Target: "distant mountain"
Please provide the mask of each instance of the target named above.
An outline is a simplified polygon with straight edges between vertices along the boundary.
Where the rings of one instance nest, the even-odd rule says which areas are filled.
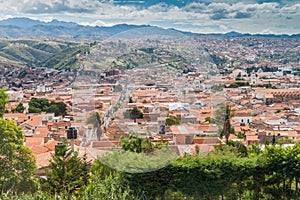
[[[38,20],[34,20],[27,18],[11,18],[0,21],[0,38],[8,38],[31,37],[37,37],[41,36],[52,37],[59,36],[75,38],[80,37],[96,37],[107,38],[111,37],[116,38],[141,38],[148,39],[146,38],[157,39],[165,39],[176,38],[184,36],[190,36],[199,37],[203,36],[214,37],[246,37],[250,36],[261,37],[281,38],[283,37],[296,38],[300,38],[300,34],[291,35],[257,34],[253,35],[249,34],[244,34],[236,32],[231,32],[224,34],[200,34],[188,32],[181,31],[174,29],[165,29],[153,26],[147,25],[133,25],[121,24],[110,27],[89,26],[85,26],[77,24],[73,22],[66,22],[55,20],[48,22],[43,22]]]
[[[149,26],[147,27],[132,29],[125,31],[119,33],[112,36],[111,38],[126,39],[159,39],[163,40],[170,39],[176,39],[188,36],[176,30],[164,29],[157,27],[153,27]]]
[[[27,28],[39,25],[41,25],[45,24],[45,22],[37,21],[39,20],[34,20],[27,18],[10,18],[8,19],[7,19],[0,21],[0,26],[12,26],[22,28]]]

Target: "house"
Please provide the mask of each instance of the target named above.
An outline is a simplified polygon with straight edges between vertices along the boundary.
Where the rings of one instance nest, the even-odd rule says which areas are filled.
[[[255,111],[247,109],[248,110],[239,111],[235,111],[234,113],[234,117],[231,119],[237,121],[244,124],[251,124],[253,122],[253,118],[252,116],[254,112],[255,114]]]
[[[14,120],[16,123],[18,125],[26,121],[29,118],[25,115],[27,114],[21,113],[5,113],[4,115],[4,119],[7,120]]]
[[[21,124],[20,123],[20,127],[22,127],[22,130],[25,134],[25,136],[33,136],[33,133],[36,128],[40,126],[42,126],[42,117],[39,115],[29,115],[27,120]]]

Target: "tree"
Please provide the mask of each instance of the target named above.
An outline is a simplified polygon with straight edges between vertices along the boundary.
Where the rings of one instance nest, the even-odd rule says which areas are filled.
[[[2,88],[1,90],[0,88],[0,118],[3,118],[6,107],[7,101],[8,103],[9,98],[8,94],[6,92],[6,88]]]
[[[132,190],[122,182],[119,172],[114,174],[111,174],[104,178],[97,175],[93,176],[91,182],[87,187],[80,195],[77,199],[83,199],[87,200],[91,199],[108,200],[114,200],[119,199],[123,200],[130,199],[143,199],[138,196],[134,195]]]
[[[145,153],[150,152],[154,150],[154,146],[152,145],[151,141],[146,138],[140,137],[139,138],[138,133],[134,132],[130,132],[129,134],[129,138],[124,138],[126,137],[121,138],[122,142],[122,149],[125,149],[123,150],[137,153]]]
[[[228,143],[228,139],[231,132],[233,132],[232,128],[230,124],[230,119],[233,115],[233,113],[229,106],[230,105],[220,104],[218,109],[215,111],[214,116],[214,121],[217,125],[219,130],[218,130],[220,134],[221,137],[225,136],[226,138],[226,143]]]
[[[45,189],[46,189],[52,194],[57,194],[61,195],[65,198],[71,199],[74,195],[78,195],[80,188],[86,186],[89,182],[89,178],[90,162],[87,161],[86,155],[81,159],[77,151],[74,152],[70,149],[68,149],[67,144],[61,147],[60,153],[52,154],[52,159],[49,166],[51,170],[46,171],[47,179],[44,184]]]
[[[134,120],[135,124],[136,123],[136,119],[141,118],[143,118],[143,114],[137,107],[133,107],[135,108],[131,109],[130,114],[130,118]]]
[[[0,119],[0,175],[0,190],[5,192],[9,191],[14,193],[29,192],[34,191],[36,181],[34,177],[34,172],[36,168],[34,156],[31,153],[30,149],[24,146],[23,134],[20,128],[15,125],[13,121]]]
[[[93,112],[88,118],[86,122],[86,124],[90,124],[93,125],[94,133],[95,131],[98,140],[100,140],[100,139],[102,135],[102,130],[103,120],[102,122],[101,117],[99,113],[97,112]]]
[[[230,109],[228,105],[226,105],[225,116],[224,122],[223,126],[222,135],[225,135],[226,140],[226,144],[228,144],[229,137],[231,132],[230,117]]]
[[[167,119],[166,117],[165,124],[166,126],[179,125],[180,124],[180,120],[178,119],[173,119],[168,117]]]
[[[19,113],[23,113],[25,109],[24,105],[21,103],[19,103],[16,108],[15,110]]]
[[[133,100],[131,96],[129,98],[129,103],[133,103]]]
[[[65,103],[63,102],[51,102],[48,108],[47,106],[43,111],[46,111],[48,113],[54,113],[56,117],[57,116],[61,116],[59,115],[65,116],[67,114],[66,111],[66,107],[67,107]]]
[[[212,123],[213,119],[210,117],[206,117],[205,119],[205,123],[206,122]]]
[[[64,116],[66,115],[67,105],[63,102],[54,102],[48,103],[50,102],[46,99],[42,98],[34,98],[33,96],[29,102],[29,110],[28,108],[29,113],[37,113],[44,112],[51,113],[55,113],[55,116],[59,116],[60,115]]]

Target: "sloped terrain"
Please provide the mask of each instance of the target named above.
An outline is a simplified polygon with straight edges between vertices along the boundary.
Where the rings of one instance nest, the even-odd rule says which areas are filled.
[[[61,69],[74,68],[78,68],[78,57],[83,53],[89,51],[89,45],[85,45],[73,42],[52,41],[44,40],[22,39],[8,40],[10,39],[2,39],[0,42],[0,60],[2,64],[16,65],[16,64],[25,66],[34,67],[44,67]]]

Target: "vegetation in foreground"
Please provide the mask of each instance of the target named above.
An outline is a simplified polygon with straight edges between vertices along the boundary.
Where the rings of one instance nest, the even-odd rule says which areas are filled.
[[[188,155],[178,158],[175,162],[153,171],[135,173],[131,171],[117,170],[108,166],[114,166],[107,163],[108,159],[120,162],[118,158],[123,159],[122,154],[126,154],[127,163],[138,163],[140,158],[133,155],[145,153],[147,150],[158,151],[142,138],[132,140],[124,139],[123,141],[127,151],[118,153],[120,157],[110,154],[103,158],[99,159],[91,165],[85,157],[79,158],[77,153],[72,154],[66,147],[61,153],[55,154],[47,172],[47,180],[35,178],[32,172],[28,173],[26,168],[22,169],[28,180],[36,180],[36,184],[26,185],[26,191],[24,184],[7,187],[6,180],[10,177],[8,172],[6,177],[1,177],[1,199],[117,199],[299,199],[300,195],[299,187],[300,157],[300,143],[296,144],[292,147],[285,148],[278,145],[270,145],[263,151],[256,145],[251,146],[247,149],[231,141],[227,146],[217,146],[216,150],[207,154]],[[19,176],[10,179],[20,184],[24,177]],[[153,160],[143,159],[144,165],[152,165]],[[140,153],[136,153],[136,148],[130,148],[147,143],[141,147]]]

